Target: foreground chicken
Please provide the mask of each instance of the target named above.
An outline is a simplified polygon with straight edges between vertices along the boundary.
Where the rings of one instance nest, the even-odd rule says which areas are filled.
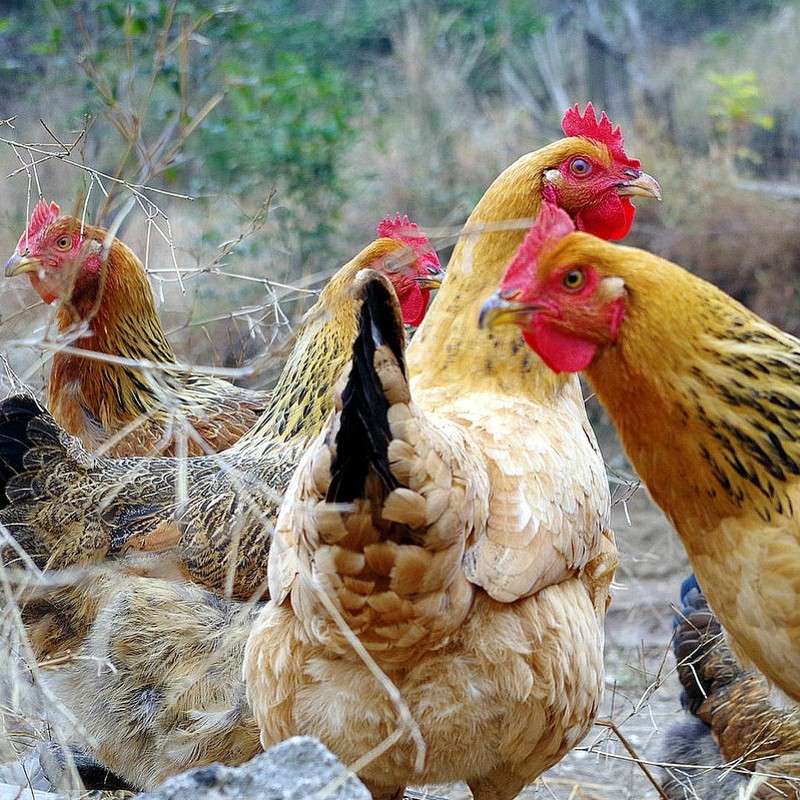
[[[716,765],[726,765],[733,772],[730,777],[699,768],[690,771],[693,780],[687,781],[680,770],[673,769],[665,788],[670,797],[682,800],[702,783],[703,800],[733,799],[739,797],[736,786],[745,780],[741,773],[763,773],[753,782],[762,784],[755,793],[746,795],[755,799],[800,797],[800,714],[798,708],[780,709],[773,703],[767,681],[757,673],[743,669],[727,645],[720,625],[710,608],[693,575],[681,587],[682,607],[676,619],[674,647],[680,681],[683,688],[682,703],[713,738],[718,747]],[[668,763],[702,764],[697,755],[703,739],[688,742],[678,738],[678,731],[667,732],[673,747],[663,755]]]
[[[437,300],[405,357],[401,327],[389,294],[376,279],[366,295],[350,376],[331,422],[302,459],[282,505],[269,567],[270,601],[249,638],[245,666],[248,691],[265,746],[293,734],[316,735],[347,764],[359,763],[358,773],[380,800],[399,797],[406,784],[466,780],[476,800],[508,800],[564,755],[585,734],[596,713],[602,685],[602,628],[617,554],[608,525],[609,497],[605,474],[576,379],[551,375],[507,333],[486,336],[476,325],[480,303],[523,237],[508,221],[535,215],[543,195],[555,194],[583,225],[606,235],[624,236],[633,217],[628,193],[657,194],[657,184],[624,154],[618,129],[575,108],[566,116],[564,130],[575,135],[520,159],[496,180],[474,211],[457,246]],[[410,734],[400,702],[417,726],[425,750]],[[599,192],[589,208],[574,205],[592,186]],[[382,670],[396,691],[375,678],[374,664]]]
[[[190,578],[220,593],[247,599],[263,589],[272,519],[303,447],[320,429],[332,405],[332,387],[347,362],[356,330],[357,308],[352,294],[354,278],[362,267],[371,267],[386,275],[398,293],[405,323],[418,323],[427,306],[427,294],[440,283],[443,273],[435,253],[416,225],[401,217],[381,223],[383,234],[334,275],[304,319],[294,347],[276,387],[269,408],[251,430],[223,454],[179,461],[171,458],[110,459],[93,456],[63,432],[45,410],[29,397],[11,397],[0,403],[0,477],[6,485],[7,507],[0,512],[0,521],[37,565],[50,570],[124,556],[138,571],[164,573],[165,569]],[[73,618],[76,612],[72,607],[66,617]]]
[[[524,234],[519,221],[533,218],[546,194],[569,209],[580,225],[604,235],[624,236],[633,219],[632,194],[659,195],[658,185],[623,150],[620,131],[588,109],[583,116],[575,108],[565,115],[564,128],[568,137],[521,158],[499,177],[478,205],[451,260],[449,276],[407,357],[415,398],[441,414],[442,431],[475,438],[493,490],[487,524],[470,549],[471,580],[483,611],[505,629],[481,644],[498,657],[498,674],[512,694],[530,693],[532,703],[553,711],[511,742],[518,725],[511,725],[504,740],[484,743],[474,769],[497,770],[474,783],[477,798],[511,797],[527,774],[500,775],[508,750],[528,748],[541,735],[536,763],[551,765],[588,725],[598,703],[601,680],[602,619],[616,554],[607,529],[609,498],[603,465],[587,422],[577,380],[553,376],[511,335],[485,336],[474,325],[481,302],[498,280]],[[208,604],[221,603],[191,584],[182,587],[179,604],[162,581],[132,580],[93,595],[93,582],[86,580],[86,593],[101,608],[96,624],[68,668],[70,679],[62,696],[65,707],[92,732],[88,742],[102,742],[105,765],[137,786],[148,786],[175,766],[168,744],[188,728],[197,753],[209,751],[206,735],[221,743],[235,738],[232,732],[219,733],[228,716],[204,711],[202,694],[175,694],[175,685],[193,686],[198,674],[195,643],[206,642],[219,685],[234,686],[242,666],[232,658],[214,658],[214,652],[232,653],[245,642],[229,640],[242,632],[217,623],[224,615],[207,613]],[[529,611],[534,640],[545,638],[552,647],[532,654],[544,674],[554,662],[554,672],[535,685],[525,657],[504,646],[509,636],[519,645],[519,627],[514,596],[525,597],[524,605]],[[457,755],[447,774],[461,773],[467,754],[461,748],[432,757],[433,768]],[[475,718],[457,717],[469,742],[474,725],[494,714],[483,707]],[[161,609],[173,602],[183,615],[177,625],[161,620]],[[439,651],[444,667],[430,682],[453,670],[445,651]],[[462,697],[443,699],[443,705],[458,712]],[[136,755],[126,752],[131,735],[140,743]],[[116,668],[97,676],[97,665],[110,661]],[[423,780],[423,772],[403,773],[403,781]],[[342,681],[348,676],[351,660],[339,662]],[[192,765],[190,748],[182,748],[183,767]],[[352,735],[362,738],[365,721],[360,717]],[[170,653],[170,659],[150,659],[150,651]],[[292,655],[292,669],[303,669],[301,655]],[[501,599],[491,599],[478,585],[489,586]],[[213,507],[215,493],[207,490],[203,501]],[[331,713],[347,705],[336,695]],[[495,780],[504,785],[500,794],[487,787]],[[453,624],[445,609],[442,626]],[[471,616],[473,631],[481,619]],[[436,727],[450,727],[452,717]]]
[[[575,232],[569,216],[549,206],[532,230],[502,280],[500,290],[483,308],[483,323],[512,322],[522,327],[525,340],[557,374],[582,370],[616,426],[630,461],[681,537],[698,580],[718,618],[738,649],[792,698],[800,700],[800,521],[796,511],[800,504],[800,341],[772,326],[710,284],[671,263],[640,250],[609,245],[598,238]]]

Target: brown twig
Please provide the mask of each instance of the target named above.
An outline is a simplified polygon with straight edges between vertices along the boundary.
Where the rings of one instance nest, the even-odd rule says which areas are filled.
[[[610,719],[603,719],[594,720],[597,726],[609,728],[615,735],[629,754],[638,765],[646,777],[656,790],[663,800],[670,800],[661,786],[639,756],[635,749],[630,743],[615,723]]]

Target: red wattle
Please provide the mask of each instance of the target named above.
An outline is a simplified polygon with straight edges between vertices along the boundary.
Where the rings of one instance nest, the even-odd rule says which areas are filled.
[[[407,324],[415,327],[420,325],[426,313],[430,295],[429,290],[421,290],[418,286],[414,285],[411,291],[404,296],[400,304],[403,318],[403,321]]]
[[[542,359],[547,366],[556,373],[567,372],[578,372],[586,368],[591,362],[598,347],[593,343],[558,330],[549,325],[537,323],[535,331],[529,330],[523,331],[523,336],[526,342]]]
[[[46,304],[51,304],[58,299],[58,295],[53,294],[46,288],[46,284],[40,280],[36,274],[32,273],[29,275],[32,286]]]
[[[579,211],[576,215],[576,225],[578,229],[592,234],[609,241],[622,239],[627,235],[633,222],[636,211],[635,207],[628,197],[620,197],[613,191],[600,205]]]

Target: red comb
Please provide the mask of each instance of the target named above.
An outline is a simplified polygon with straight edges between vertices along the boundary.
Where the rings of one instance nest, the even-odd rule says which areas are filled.
[[[34,237],[44,226],[58,217],[60,213],[60,207],[54,202],[48,204],[46,200],[42,199],[35,207],[27,230],[27,237]]]
[[[603,110],[598,120],[593,104],[589,102],[582,116],[578,104],[566,111],[562,120],[562,128],[566,136],[581,136],[592,139],[605,145],[616,159],[621,160],[636,168],[640,168],[640,161],[628,157],[624,150],[624,140],[619,126],[614,127]]]
[[[536,221],[526,236],[508,267],[501,283],[501,289],[522,289],[535,283],[537,265],[537,261],[566,236],[576,230],[575,225],[568,213],[556,205],[545,202]]]
[[[399,211],[393,220],[390,214],[378,224],[377,230],[378,236],[382,238],[389,238],[398,239],[411,247],[418,253],[422,247],[426,250],[431,249],[428,238],[419,232],[418,224],[410,222],[408,215],[400,216]]]
[[[426,236],[420,232],[416,223],[411,223],[407,215],[401,217],[398,211],[393,220],[390,214],[380,222],[377,228],[378,236],[382,238],[390,238],[398,240],[409,246],[420,259],[420,266],[423,274],[429,265],[437,269],[442,269],[437,255]]]
[[[49,223],[57,219],[60,213],[60,207],[54,202],[49,204],[43,199],[38,202],[33,211],[28,227],[19,240],[17,247],[17,251],[21,252],[27,248],[29,240],[33,238]]]

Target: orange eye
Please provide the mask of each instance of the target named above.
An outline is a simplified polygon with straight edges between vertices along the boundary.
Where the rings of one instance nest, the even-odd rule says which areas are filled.
[[[592,165],[586,158],[576,157],[570,164],[570,170],[572,174],[579,177],[583,177],[589,174],[592,169]]]
[[[575,291],[581,288],[585,284],[586,278],[583,270],[575,269],[565,274],[562,280],[563,287],[569,291]]]
[[[71,237],[67,235],[63,235],[56,240],[56,245],[59,250],[68,250],[72,243]]]

